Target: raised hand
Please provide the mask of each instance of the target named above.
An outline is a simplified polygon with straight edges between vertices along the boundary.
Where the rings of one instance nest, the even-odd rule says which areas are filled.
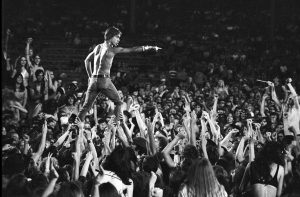
[[[267,81],[267,83],[269,86],[274,87],[274,83],[270,81]]]
[[[43,133],[47,132],[48,129],[47,124],[46,118],[44,121],[43,128]]]
[[[253,122],[252,119],[248,119],[246,120],[248,125],[249,127],[252,123]]]
[[[292,82],[292,78],[287,78],[286,81],[287,85],[288,84]]]
[[[23,138],[25,142],[29,142],[30,138],[27,134],[24,134]]]
[[[182,131],[180,132],[175,136],[178,137],[180,139],[184,139],[186,136],[185,132]]]
[[[53,179],[58,179],[59,177],[59,175],[54,166],[53,161],[51,161],[50,164],[50,178],[49,176],[50,180]]]
[[[268,94],[263,94],[263,97],[261,98],[265,99],[269,97]]]
[[[195,111],[193,110],[191,113],[191,119],[192,121],[196,121],[197,120],[197,116]]]
[[[50,165],[52,154],[53,153],[49,153],[46,160],[45,165],[45,173],[49,173],[50,171]]]
[[[6,32],[7,36],[11,35],[11,30],[9,29],[8,28]]]
[[[92,161],[91,160],[93,159],[93,155],[91,151],[90,151],[88,152],[87,152],[86,156],[86,160]]]
[[[205,111],[202,112],[202,117],[207,120],[209,120],[209,114]]]

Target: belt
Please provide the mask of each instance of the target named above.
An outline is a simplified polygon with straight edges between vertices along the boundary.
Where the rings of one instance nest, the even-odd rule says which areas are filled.
[[[110,78],[110,75],[108,74],[101,74],[97,75],[92,75],[92,78]]]

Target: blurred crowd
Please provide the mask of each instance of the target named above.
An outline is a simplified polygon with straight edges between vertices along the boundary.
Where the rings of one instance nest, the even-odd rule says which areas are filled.
[[[112,80],[118,90],[123,103],[120,122],[115,122],[114,111],[114,103],[100,94],[83,122],[78,121],[77,115],[83,104],[85,93],[76,80],[65,85],[65,76],[52,70],[50,66],[44,64],[38,50],[31,44],[38,41],[39,33],[35,30],[34,39],[28,37],[19,55],[15,59],[10,53],[17,53],[9,44],[11,39],[17,39],[19,32],[12,37],[12,31],[7,28],[2,57],[2,195],[7,197],[52,196],[94,196],[164,197],[171,196],[189,197],[256,196],[300,196],[300,134],[299,81],[299,49],[293,41],[299,41],[299,30],[295,20],[280,28],[280,32],[270,41],[265,31],[253,28],[258,24],[263,25],[262,16],[265,12],[250,18],[249,13],[241,12],[213,10],[203,11],[193,10],[190,20],[194,25],[187,24],[180,26],[182,21],[175,21],[178,26],[166,27],[172,23],[167,17],[162,20],[155,20],[154,9],[146,12],[144,20],[148,22],[144,31],[153,34],[152,38],[159,39],[165,51],[162,56],[162,66],[157,68],[161,73],[157,80],[148,72],[149,81],[137,81],[135,74],[122,71],[113,75]],[[109,24],[94,22],[83,17],[91,31],[96,23],[98,32]],[[166,3],[157,6],[168,14],[176,12],[175,8]],[[78,33],[74,38],[74,45],[82,44]],[[65,38],[73,38],[69,28],[64,33]],[[124,15],[128,14],[125,8],[117,6]],[[120,22],[119,27],[127,29]]]

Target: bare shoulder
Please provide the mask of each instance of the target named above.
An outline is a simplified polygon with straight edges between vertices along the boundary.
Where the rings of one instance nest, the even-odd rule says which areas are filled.
[[[102,45],[100,44],[96,45],[96,46],[93,51],[93,53],[97,53],[95,54],[99,53],[100,50]]]

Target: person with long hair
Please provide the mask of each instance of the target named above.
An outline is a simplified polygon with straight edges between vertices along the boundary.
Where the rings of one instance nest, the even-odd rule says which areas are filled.
[[[244,196],[261,197],[266,197],[264,196],[273,197],[277,197],[281,196],[284,176],[283,158],[283,149],[278,142],[271,141],[266,143],[253,162],[249,163],[246,168],[242,181],[239,187],[240,191],[244,193]],[[250,187],[246,189],[246,185],[250,182]]]
[[[195,160],[187,173],[187,176],[184,184],[179,192],[179,197],[227,197],[227,194],[224,188],[218,181],[215,175],[213,168],[208,159],[204,158],[200,158],[202,159],[197,159]]]
[[[106,159],[103,165],[104,171],[104,176],[101,182],[101,184],[103,183],[110,182],[117,190],[119,194],[123,196],[123,193],[126,192],[130,196],[133,185],[132,179],[132,175],[133,169],[132,167],[137,160],[133,150],[127,147],[124,148],[120,146],[117,146],[113,151]]]
[[[12,73],[11,78],[15,78],[17,73],[20,73],[23,77],[24,86],[27,87],[29,82],[29,74],[27,70],[28,69],[28,65],[27,62],[26,57],[22,56],[19,56],[16,60],[14,68]]]
[[[79,107],[78,104],[76,96],[73,94],[69,94],[71,95],[67,95],[65,103],[65,105],[61,106],[58,110],[58,114],[59,118],[63,116],[65,116],[69,118],[72,114],[78,114]]]
[[[28,93],[27,95],[27,90],[24,84],[23,75],[21,73],[17,73],[14,79],[14,82],[13,87],[15,95],[17,99],[21,104],[24,107],[24,109],[27,103]]]

